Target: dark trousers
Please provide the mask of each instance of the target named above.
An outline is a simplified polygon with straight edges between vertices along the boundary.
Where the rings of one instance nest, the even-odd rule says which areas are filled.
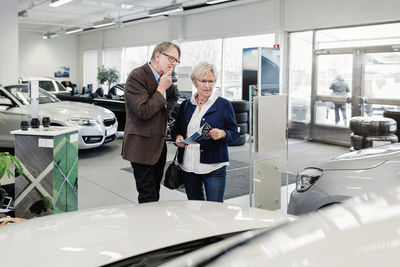
[[[154,202],[159,200],[160,185],[163,175],[164,167],[166,162],[167,148],[164,142],[164,147],[160,157],[158,161],[155,165],[147,165],[130,162],[133,169],[133,172],[136,183],[136,187],[139,194],[138,199],[138,203]]]

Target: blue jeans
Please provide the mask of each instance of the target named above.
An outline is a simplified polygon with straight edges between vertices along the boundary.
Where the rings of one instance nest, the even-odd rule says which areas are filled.
[[[225,189],[226,181],[226,165],[220,168],[207,174],[196,174],[192,172],[188,172],[182,171],[186,193],[189,200],[205,200],[203,186],[204,185],[206,192],[207,201],[223,202],[224,193]]]

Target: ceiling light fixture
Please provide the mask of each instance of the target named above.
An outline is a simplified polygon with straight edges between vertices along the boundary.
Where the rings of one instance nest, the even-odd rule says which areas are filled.
[[[169,14],[171,13],[183,11],[183,8],[181,4],[177,4],[173,5],[160,8],[149,10],[147,15],[150,17],[152,17]]]
[[[28,13],[27,10],[23,10],[18,12],[18,17],[27,17]]]
[[[65,29],[65,34],[71,34],[81,32],[83,31],[83,28],[79,27],[73,27]]]
[[[206,4],[210,4],[209,5],[221,3],[230,1],[232,0],[207,0]]]
[[[66,4],[74,0],[51,0],[51,4],[50,2],[49,6],[54,7],[58,7],[62,5]]]
[[[93,23],[93,28],[99,28],[113,25],[115,24],[115,20],[110,18],[104,18],[104,20]]]
[[[43,40],[44,39],[48,39],[53,38],[58,36],[58,34],[53,32],[48,32],[42,35]]]

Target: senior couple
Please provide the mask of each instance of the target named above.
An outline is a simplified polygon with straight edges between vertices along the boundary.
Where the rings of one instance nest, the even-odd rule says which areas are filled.
[[[166,160],[167,149],[165,141],[167,120],[169,112],[174,108],[178,99],[178,89],[173,85],[171,76],[174,69],[180,62],[180,49],[178,45],[168,42],[164,42],[159,44],[154,48],[150,62],[133,70],[126,81],[125,94],[126,120],[122,152],[122,157],[131,162],[137,190],[139,203],[158,201],[161,181]],[[217,75],[214,65],[205,62],[201,62],[193,68],[191,79],[197,91],[190,99],[181,103],[172,132],[172,138],[178,142],[190,136],[206,123],[212,127],[209,133],[211,139],[201,144],[178,144],[178,162],[182,171],[186,193],[189,200],[202,200],[223,202],[226,180],[226,167],[229,163],[227,143],[234,143],[239,137],[234,111],[229,101],[213,93]]]

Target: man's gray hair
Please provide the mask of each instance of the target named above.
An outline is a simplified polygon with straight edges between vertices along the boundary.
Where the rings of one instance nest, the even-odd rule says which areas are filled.
[[[162,42],[164,43],[157,44],[153,51],[152,55],[151,60],[154,60],[155,58],[156,53],[162,53],[169,49],[169,48],[173,47],[177,49],[178,51],[179,57],[181,56],[181,52],[179,46],[173,43],[169,42]]]
[[[217,77],[216,68],[214,65],[207,62],[199,62],[194,68],[191,74],[191,79],[193,82],[201,76],[205,75],[206,74],[211,71],[212,71],[216,80]]]

